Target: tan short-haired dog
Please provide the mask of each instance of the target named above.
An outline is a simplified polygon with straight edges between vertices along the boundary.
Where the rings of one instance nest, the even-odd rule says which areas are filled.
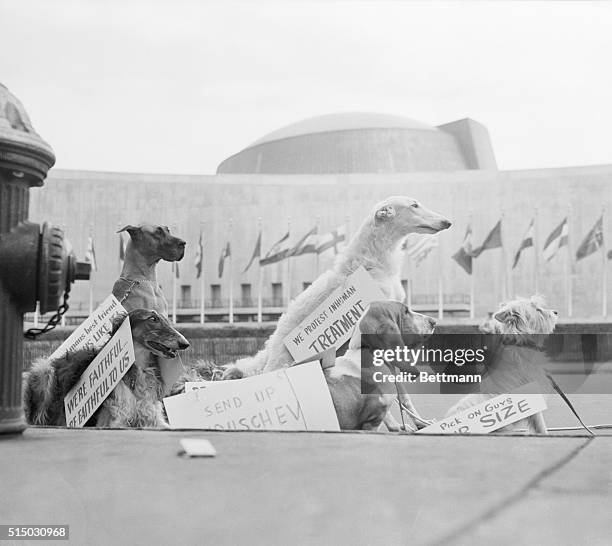
[[[404,303],[392,301],[381,301],[372,303],[353,334],[346,354],[336,359],[333,367],[324,370],[325,375],[341,428],[374,430],[384,421],[388,429],[394,431],[400,430],[400,426],[389,411],[392,402],[399,396],[403,405],[418,417],[418,413],[414,407],[408,395],[404,393],[389,394],[389,388],[383,389],[377,394],[362,394],[361,376],[362,372],[362,354],[403,346],[413,347],[422,343],[434,330],[436,322],[433,318],[411,311]],[[411,417],[406,417],[412,430],[419,428]]]

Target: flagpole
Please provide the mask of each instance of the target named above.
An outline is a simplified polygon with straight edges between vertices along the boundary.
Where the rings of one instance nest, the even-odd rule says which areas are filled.
[[[233,325],[234,319],[234,309],[233,286],[233,260],[232,239],[233,219],[230,218],[229,223],[228,235],[229,255],[229,297],[229,323]]]
[[[602,243],[601,247],[602,253],[602,315],[604,318],[607,317],[607,265],[606,232],[606,206],[605,203],[602,207]]]
[[[121,274],[123,265],[121,259],[121,249],[123,245],[123,240],[122,235],[119,231],[122,227],[121,223],[122,224],[121,220],[118,220],[117,225],[117,233],[120,239],[120,252],[118,262],[119,274]]]
[[[291,300],[291,256],[288,256],[287,261],[286,276],[287,274],[286,308],[287,309]],[[289,237],[288,241],[290,240],[291,226],[291,219],[289,216],[288,221],[288,231]]]
[[[263,278],[263,274],[261,262],[261,254],[262,242],[260,239],[260,250],[258,258],[258,283],[257,306],[257,321],[260,325],[262,322],[262,298]],[[262,228],[262,219],[260,216],[258,219],[259,236],[263,239]]]
[[[443,272],[442,255],[442,244],[438,239],[438,260],[439,264],[438,271],[438,319],[442,320],[444,314],[443,285],[442,270]]]
[[[200,257],[200,323],[203,324],[205,323],[205,267],[203,247],[203,233],[205,233],[205,227],[206,223],[202,220],[200,227],[200,231],[198,243],[199,247]]]
[[[533,272],[533,277],[534,293],[537,294],[539,293],[539,251],[538,253],[539,245],[538,209],[536,206],[534,209],[533,225],[534,227],[534,238],[533,243],[534,249]]]
[[[565,274],[566,301],[567,311],[567,316],[572,318],[573,312],[573,297],[572,266],[571,243],[572,219],[572,207],[570,203],[567,208],[567,230],[568,234],[567,236]]]
[[[408,266],[408,275],[406,291],[406,304],[410,310],[412,307],[412,289],[413,267],[413,261],[411,257],[408,253],[406,248],[406,250],[404,250]]]
[[[36,313],[35,326],[39,325],[38,324],[38,317],[40,310],[39,303],[37,300],[37,305],[35,313]],[[67,241],[67,230],[66,225],[64,222],[61,227],[63,233]],[[63,327],[67,326],[66,325],[66,321],[65,314],[62,314],[60,325]]]
[[[315,276],[315,280],[319,277],[320,265],[320,260],[319,253],[315,247],[316,272]],[[317,241],[320,234],[320,223],[321,219],[320,215],[317,215],[316,220],[316,225]]]
[[[505,212],[502,207],[500,215],[500,233],[501,247],[502,253],[501,253],[503,273],[502,298],[504,300],[511,298],[512,289],[510,285],[511,281],[510,276],[508,272],[508,262],[506,254],[506,248],[504,234],[504,222]]]
[[[470,257],[472,271],[470,275],[470,292],[469,296],[470,304],[469,302],[470,310],[470,319],[475,319],[475,303],[474,299],[475,287],[475,283],[474,279],[475,275],[475,261],[473,257]],[[471,210],[468,217],[468,225],[471,231],[470,240],[473,236],[472,213]],[[471,247],[471,240],[470,245]]]
[[[173,323],[177,325],[177,266],[177,262],[173,260],[172,265],[172,319]],[[177,231],[177,226],[175,221],[172,226],[172,231],[176,233]]]
[[[92,266],[92,271],[90,272],[89,289],[89,315],[91,315],[93,311],[93,282],[94,274],[93,276],[94,269]],[[89,237],[92,243],[92,249],[93,247],[93,223],[90,223]],[[94,261],[95,264],[95,258]],[[97,264],[96,265],[97,268]]]

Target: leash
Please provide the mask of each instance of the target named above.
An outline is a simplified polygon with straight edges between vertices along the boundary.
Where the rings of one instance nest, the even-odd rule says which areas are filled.
[[[571,402],[558,384],[553,378],[549,372],[543,371],[551,383],[554,389],[561,397],[576,417],[582,426],[587,432],[593,436],[596,434],[584,423],[576,410]],[[576,427],[572,429],[567,428],[572,431],[573,429],[580,430]]]

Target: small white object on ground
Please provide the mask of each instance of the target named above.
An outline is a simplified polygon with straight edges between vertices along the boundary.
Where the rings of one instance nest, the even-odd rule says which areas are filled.
[[[185,438],[180,440],[181,447],[183,448],[184,454],[190,457],[213,457],[216,455],[216,451],[210,441],[205,439],[189,438]]]

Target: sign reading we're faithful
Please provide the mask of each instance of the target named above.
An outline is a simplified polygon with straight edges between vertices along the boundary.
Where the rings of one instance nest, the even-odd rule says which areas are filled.
[[[135,357],[129,318],[126,318],[120,327],[108,342],[89,365],[78,381],[68,393],[64,399],[67,426],[79,428],[84,426],[89,419],[117,385],[134,362]]]
[[[333,292],[326,300],[284,339],[285,345],[296,362],[301,362],[321,354],[330,349],[339,347],[351,337],[354,328],[366,311],[371,302],[385,299],[383,293],[366,270],[362,266],[349,276],[344,284]]]

